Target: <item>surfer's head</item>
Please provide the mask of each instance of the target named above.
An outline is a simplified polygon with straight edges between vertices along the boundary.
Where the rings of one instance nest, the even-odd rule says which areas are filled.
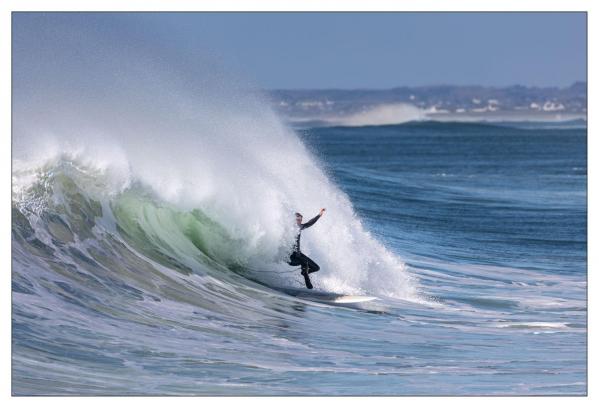
[[[303,217],[301,213],[297,212],[295,214],[297,224],[300,225],[302,222]]]

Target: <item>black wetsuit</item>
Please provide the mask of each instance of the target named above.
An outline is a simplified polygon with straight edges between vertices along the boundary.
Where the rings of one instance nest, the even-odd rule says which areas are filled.
[[[298,233],[296,237],[296,241],[291,254],[289,264],[293,266],[301,266],[302,272],[301,272],[304,277],[306,286],[307,288],[312,289],[312,285],[309,278],[308,274],[318,271],[321,268],[314,261],[307,256],[301,252],[300,247],[301,231],[312,226],[320,217],[320,215],[317,215],[306,223],[300,224]]]

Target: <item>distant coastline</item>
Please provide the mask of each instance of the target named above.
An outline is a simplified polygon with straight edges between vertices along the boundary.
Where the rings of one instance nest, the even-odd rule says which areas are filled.
[[[294,126],[304,127],[323,126],[362,126],[395,124],[424,120],[460,122],[523,123],[529,122],[550,123],[587,122],[587,82],[577,82],[567,87],[527,87],[519,85],[503,87],[463,86],[451,86],[399,87],[386,90],[357,89],[353,90],[326,89],[320,90],[273,90],[268,92],[271,104],[278,113]]]

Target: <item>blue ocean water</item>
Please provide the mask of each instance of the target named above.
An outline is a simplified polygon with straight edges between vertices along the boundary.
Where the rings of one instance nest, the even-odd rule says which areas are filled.
[[[189,186],[178,172],[165,184],[131,156],[126,183],[120,183],[122,175],[81,155],[63,152],[42,162],[18,162],[13,170],[12,273],[12,391],[14,395],[581,395],[587,392],[586,194],[587,172],[586,129],[525,129],[475,124],[411,123],[394,126],[314,129],[261,138],[218,140],[224,149],[203,151],[205,143],[196,148],[206,173],[195,173],[196,185]],[[293,209],[309,215],[322,206],[328,209],[324,217],[302,236],[302,248],[323,267],[312,277],[316,290],[377,296],[377,300],[356,305],[330,305],[294,297],[270,288],[276,286],[301,287],[300,276],[283,262],[293,237]],[[183,180],[174,193],[167,189],[178,179]]]

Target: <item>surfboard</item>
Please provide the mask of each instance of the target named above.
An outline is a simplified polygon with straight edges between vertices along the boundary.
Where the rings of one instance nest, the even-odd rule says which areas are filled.
[[[342,294],[338,293],[304,289],[292,288],[273,288],[289,295],[306,300],[325,303],[340,304],[353,304],[371,301],[378,299],[377,297],[371,296],[356,295]]]
[[[270,285],[255,278],[246,276],[247,279],[269,288],[286,294],[292,296],[306,300],[323,303],[332,304],[343,304],[347,305],[356,304],[376,300],[379,298],[373,296],[357,295],[344,294],[306,289],[308,288],[301,288],[281,287]]]

